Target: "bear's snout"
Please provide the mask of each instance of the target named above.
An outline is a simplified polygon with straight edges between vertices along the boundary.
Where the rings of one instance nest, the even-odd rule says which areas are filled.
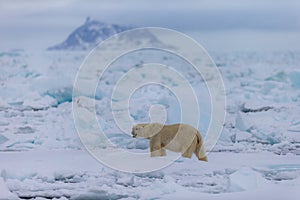
[[[133,137],[134,139],[137,135],[134,131],[133,129],[131,133]]]

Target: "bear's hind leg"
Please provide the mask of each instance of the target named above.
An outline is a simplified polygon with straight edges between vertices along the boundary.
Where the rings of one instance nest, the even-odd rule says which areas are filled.
[[[196,142],[194,139],[191,145],[190,145],[182,155],[184,157],[191,158],[196,148]]]
[[[206,153],[203,146],[202,145],[198,145],[198,143],[195,150],[195,155],[197,156],[198,160],[200,160],[208,162],[208,160],[206,156]]]
[[[182,156],[187,158],[191,158],[192,156],[192,152],[188,151],[187,151],[183,153]]]

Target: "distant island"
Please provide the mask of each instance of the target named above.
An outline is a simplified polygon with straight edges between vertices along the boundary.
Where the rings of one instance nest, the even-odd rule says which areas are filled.
[[[87,17],[85,23],[76,29],[68,36],[66,40],[59,44],[47,48],[47,50],[87,50],[91,49],[97,45],[100,42],[115,34],[128,30],[135,28],[132,26],[128,26],[112,24],[109,24],[93,20],[89,17]]]

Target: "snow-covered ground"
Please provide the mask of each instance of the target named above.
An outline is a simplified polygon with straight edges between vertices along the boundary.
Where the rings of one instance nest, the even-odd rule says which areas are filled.
[[[85,151],[67,150],[8,152],[1,152],[1,182],[5,182],[1,188],[1,195],[19,196],[24,199],[36,197],[50,198],[59,197],[74,199],[174,199],[237,199],[241,198],[245,199],[254,197],[266,197],[274,199],[296,199],[299,194],[298,187],[300,180],[300,163],[296,155],[279,156],[268,152],[254,153],[211,153],[209,163],[200,162],[194,158],[190,160],[182,158],[163,170],[142,174],[129,174],[115,171],[101,165]]]
[[[99,163],[86,151],[79,138],[75,129],[72,113],[72,90],[77,71],[88,52],[28,52],[20,50],[0,52],[0,199],[49,199],[53,198],[68,199],[229,199],[265,198],[280,199],[297,199],[300,193],[298,187],[300,178],[300,52],[294,51],[266,52],[233,52],[227,53],[215,52],[211,53],[222,75],[227,95],[227,114],[223,132],[217,144],[208,156],[209,163],[197,161],[195,157],[188,159],[181,158],[171,165],[158,171],[140,174],[132,174],[116,171]],[[153,62],[162,63],[173,67],[185,77],[192,85],[198,98],[201,112],[199,130],[205,136],[210,117],[209,95],[204,82],[188,63],[172,55],[150,51],[144,52],[137,52],[122,58],[112,64],[99,83],[96,94],[96,111],[99,122],[108,138],[116,145],[129,151],[149,152],[148,140],[135,139],[124,133],[115,125],[111,109],[110,95],[116,82],[132,67],[140,67],[143,63]],[[175,96],[168,90],[157,85],[149,85],[140,88],[133,94],[130,103],[131,117],[137,122],[149,122],[148,112],[152,104],[162,104],[167,110],[167,123],[179,122],[180,108]]]

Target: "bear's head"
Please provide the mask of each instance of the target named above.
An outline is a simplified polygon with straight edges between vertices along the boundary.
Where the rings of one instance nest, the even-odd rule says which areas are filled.
[[[132,129],[132,133],[131,133],[133,137],[150,138],[159,132],[163,127],[163,125],[158,123],[152,123],[148,124],[139,124],[135,125]]]

